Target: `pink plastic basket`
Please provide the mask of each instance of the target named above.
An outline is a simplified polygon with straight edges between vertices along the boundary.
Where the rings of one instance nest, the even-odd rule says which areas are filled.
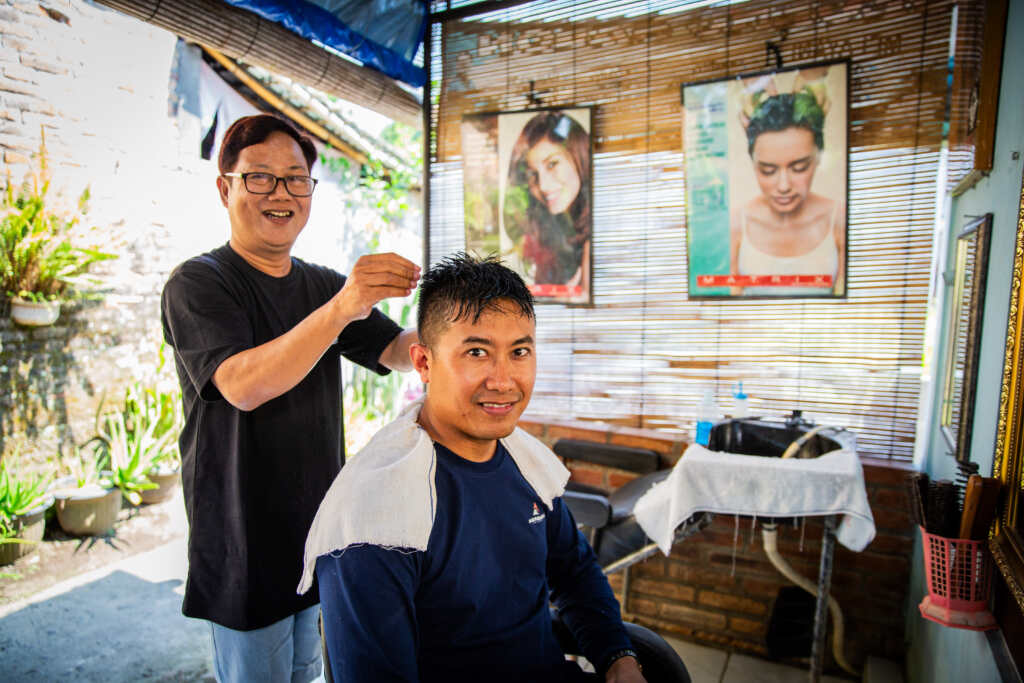
[[[948,538],[928,533],[921,527],[924,556],[924,566],[929,594],[920,602],[919,609],[923,617],[946,626],[980,631],[995,628],[996,623],[987,606],[991,584],[991,560],[983,541]]]

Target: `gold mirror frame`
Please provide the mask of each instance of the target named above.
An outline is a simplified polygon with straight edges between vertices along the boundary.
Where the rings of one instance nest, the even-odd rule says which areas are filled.
[[[1021,332],[1024,328],[1024,302],[1022,298],[1022,278],[1024,274],[1024,179],[1022,179],[1021,200],[1019,208],[1012,277],[1003,374],[1001,389],[993,474],[1003,483],[1004,499],[989,545],[996,563],[1008,590],[1016,601],[1017,619],[1024,610],[1024,521],[1021,514],[1024,459],[1021,450],[1024,433],[1024,388],[1021,383],[1024,372],[1024,349]]]

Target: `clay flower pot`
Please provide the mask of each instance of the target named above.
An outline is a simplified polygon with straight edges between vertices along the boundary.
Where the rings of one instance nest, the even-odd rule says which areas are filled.
[[[61,308],[61,301],[48,301],[38,302],[26,300],[19,297],[13,297],[10,301],[10,316],[13,321],[24,326],[36,327],[52,325],[58,319]]]
[[[151,489],[147,489],[140,491],[141,501],[145,504],[150,504],[163,502],[171,498],[174,494],[180,481],[180,468],[176,468],[172,471],[161,471],[147,474],[148,479],[158,487]]]
[[[122,492],[117,487],[106,488],[96,484],[88,484],[82,487],[76,487],[73,479],[57,481],[53,494],[56,500],[57,519],[62,529],[71,535],[94,536],[105,535],[111,531],[121,509]]]
[[[54,502],[54,496],[48,494],[40,505],[14,518],[12,523],[16,533],[13,538],[30,542],[22,543],[8,543],[0,544],[0,565],[10,564],[19,558],[29,554],[34,550],[43,537],[45,524],[45,513]]]

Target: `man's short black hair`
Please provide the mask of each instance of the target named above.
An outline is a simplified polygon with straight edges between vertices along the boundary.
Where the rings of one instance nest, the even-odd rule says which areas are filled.
[[[504,265],[496,255],[480,259],[462,252],[443,258],[427,270],[422,279],[420,287],[417,323],[419,338],[429,348],[448,325],[466,319],[476,322],[485,310],[501,310],[503,304],[512,303],[526,318],[535,319],[533,296],[519,275]]]
[[[307,165],[307,170],[311,170],[317,158],[317,152],[314,144],[309,137],[303,134],[288,120],[270,114],[260,114],[240,118],[231,124],[224,135],[218,161],[218,167],[221,174],[232,172],[235,168],[242,150],[247,147],[263,143],[273,132],[281,132],[291,137],[299,146]]]

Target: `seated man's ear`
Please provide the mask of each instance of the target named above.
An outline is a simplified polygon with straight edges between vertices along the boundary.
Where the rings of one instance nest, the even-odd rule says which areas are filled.
[[[414,370],[419,374],[421,381],[425,384],[429,383],[431,360],[431,353],[428,347],[421,343],[414,343],[409,346],[409,351]]]

